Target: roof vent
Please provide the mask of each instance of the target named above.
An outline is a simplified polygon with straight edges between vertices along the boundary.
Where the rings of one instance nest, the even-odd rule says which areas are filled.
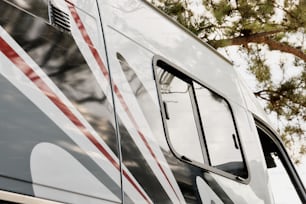
[[[70,22],[69,15],[53,5],[54,4],[50,4],[50,17],[52,25],[56,26],[57,27],[63,31],[68,32],[72,31],[71,30],[70,26]]]

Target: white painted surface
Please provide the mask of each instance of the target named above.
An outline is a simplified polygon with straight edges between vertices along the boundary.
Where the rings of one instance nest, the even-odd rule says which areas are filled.
[[[93,176],[84,166],[65,150],[51,143],[40,143],[34,147],[31,154],[30,163],[32,179],[34,183],[50,186],[66,191],[66,193],[59,193],[52,196],[53,199],[71,203],[83,203],[83,201],[78,199],[76,195],[71,195],[69,194],[77,193],[98,198],[109,201],[120,202],[120,198],[116,196],[102,183]],[[48,190],[43,190],[38,186],[34,186],[34,192],[37,197],[50,197]],[[67,193],[72,192],[74,193]]]

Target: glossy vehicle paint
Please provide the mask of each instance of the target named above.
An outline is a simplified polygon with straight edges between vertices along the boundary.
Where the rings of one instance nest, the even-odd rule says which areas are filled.
[[[268,122],[262,110],[233,69],[231,64],[209,47],[195,38],[143,1],[133,0],[46,0],[12,1],[0,0],[0,157],[0,191],[25,195],[25,201],[30,197],[66,203],[273,203],[265,161],[257,131],[254,116],[264,122]],[[235,146],[241,153],[245,167],[244,178],[221,170],[211,165],[207,154],[202,165],[176,153],[167,135],[167,107],[163,106],[157,70],[170,68],[185,80],[192,80],[223,98],[228,104],[237,136]],[[12,195],[8,194],[0,198],[13,203]],[[194,101],[192,105],[194,109],[201,105]],[[222,124],[216,124],[216,128],[222,128]],[[205,150],[205,138],[201,144]],[[162,61],[164,65],[159,65],[157,61]]]

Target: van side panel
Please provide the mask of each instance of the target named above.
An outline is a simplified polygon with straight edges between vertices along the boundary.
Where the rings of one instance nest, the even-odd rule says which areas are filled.
[[[1,89],[0,102],[1,112],[0,121],[1,137],[0,160],[1,164],[0,171],[1,189],[18,193],[69,203],[103,203],[107,202],[116,203],[121,203],[120,164],[117,143],[112,99],[108,80],[103,79],[104,84],[99,83],[96,73],[101,73],[98,65],[91,63],[87,50],[89,45],[105,61],[103,41],[101,36],[93,38],[90,45],[79,36],[80,31],[76,29],[75,22],[71,22],[71,32],[64,31],[56,25],[52,26],[43,18],[37,17],[35,13],[28,13],[32,10],[25,11],[6,1],[0,1],[0,79]],[[96,12],[89,14],[79,9],[79,19],[94,22],[99,26],[99,18]],[[51,1],[54,5],[68,15],[69,8],[65,1]],[[93,27],[97,30],[96,34],[102,33],[98,26]],[[91,34],[90,26],[85,27]],[[36,5],[32,1],[30,5]]]
[[[0,0],[0,186],[0,190],[66,203],[249,203],[271,203],[267,174],[264,159],[252,115],[247,109],[236,73],[232,69],[231,64],[210,48],[204,45],[167,19],[142,0],[42,0],[16,1]],[[211,166],[207,155],[203,156],[204,164],[199,165],[188,159],[178,156],[171,146],[171,141],[166,137],[167,127],[163,120],[165,108],[161,106],[155,62],[156,56],[161,56],[183,75],[188,77],[198,83],[227,100],[235,124],[235,133],[240,136],[241,141],[233,140],[238,150],[241,144],[248,177],[242,178],[236,175],[227,175]],[[198,106],[194,98],[193,108]],[[184,124],[185,118],[181,118],[180,124]],[[222,124],[216,124],[216,128],[222,128]],[[202,146],[206,145],[203,137]],[[198,135],[205,137],[204,133]]]

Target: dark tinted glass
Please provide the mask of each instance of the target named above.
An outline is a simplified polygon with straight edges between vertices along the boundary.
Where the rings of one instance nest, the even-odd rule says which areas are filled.
[[[46,20],[47,21],[49,21],[48,12],[48,0],[11,0],[7,2],[9,2],[23,9],[32,14],[40,17]]]

